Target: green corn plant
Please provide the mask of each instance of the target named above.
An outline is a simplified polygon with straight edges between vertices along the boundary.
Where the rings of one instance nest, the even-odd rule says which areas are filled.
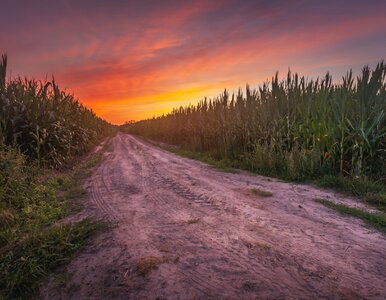
[[[226,91],[213,99],[203,99],[194,106],[182,107],[172,110],[169,114],[130,124],[125,127],[126,131],[160,141],[177,145],[187,150],[204,152],[215,158],[240,161],[243,166],[265,174],[299,179],[332,174],[355,177],[372,177],[385,180],[386,145],[385,141],[386,123],[385,119],[386,107],[385,75],[386,67],[382,61],[373,71],[367,67],[363,68],[362,72],[355,80],[351,71],[344,77],[342,83],[333,83],[331,75],[327,73],[324,77],[313,80],[288,72],[286,80],[280,80],[277,73],[270,82],[265,83],[256,89],[252,89],[247,85],[245,95],[241,90],[231,95]]]
[[[18,77],[17,78],[6,79],[7,56],[3,55],[0,64],[0,144],[16,147],[31,160],[36,159],[38,163],[53,167],[59,167],[68,161],[74,156],[84,153],[94,144],[113,131],[113,126],[95,115],[93,111],[83,106],[73,95],[61,90],[54,79],[48,82]]]

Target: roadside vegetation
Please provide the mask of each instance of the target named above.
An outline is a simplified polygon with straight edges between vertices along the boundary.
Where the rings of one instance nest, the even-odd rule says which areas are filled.
[[[82,163],[78,157],[87,153],[95,144],[99,143],[115,130],[112,126],[98,117],[90,110],[81,105],[73,96],[59,89],[54,81],[46,82],[20,78],[6,79],[7,56],[2,56],[0,63],[0,299],[31,298],[40,282],[45,276],[70,259],[75,252],[85,244],[88,237],[103,225],[90,220],[84,220],[76,223],[56,222],[75,211],[79,205],[79,200],[85,193],[81,186],[82,180],[87,174],[101,159],[101,152],[83,157]]]
[[[361,209],[355,208],[340,204],[338,204],[326,199],[314,199],[319,203],[327,207],[335,210],[344,215],[346,215],[361,219],[366,223],[372,226],[382,232],[386,233],[386,213],[380,213],[378,214],[365,211]]]
[[[123,130],[152,140],[177,146],[175,152],[195,153],[200,160],[217,161],[223,166],[249,170],[263,175],[277,177],[292,181],[314,181],[325,187],[332,187],[355,194],[380,207],[385,207],[386,157],[386,84],[385,80],[386,66],[382,61],[373,70],[366,66],[358,77],[354,77],[351,71],[338,83],[334,83],[330,74],[314,80],[289,72],[286,79],[280,81],[277,73],[270,83],[266,83],[256,89],[252,89],[247,85],[245,94],[240,90],[235,94],[230,95],[226,90],[219,96],[211,100],[205,99],[194,105],[179,108],[163,116],[125,125]]]

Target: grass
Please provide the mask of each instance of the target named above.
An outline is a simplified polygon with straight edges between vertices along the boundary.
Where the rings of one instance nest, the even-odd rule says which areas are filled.
[[[261,190],[263,189],[254,188],[253,190],[252,188],[252,193],[260,197],[269,197],[273,196],[273,193],[269,191]]]
[[[166,262],[165,258],[158,257],[152,256],[147,256],[142,258],[137,262],[135,269],[135,270],[139,275],[144,276],[151,272],[152,271],[158,269],[158,267],[162,264]]]
[[[365,201],[369,204],[376,207],[380,210],[386,213],[386,194],[372,193],[367,193],[365,197]]]
[[[205,163],[221,171],[228,173],[237,173],[240,171],[236,168],[232,167],[232,162],[229,160],[217,160],[205,153],[196,152],[182,149],[165,144],[161,144],[149,139],[144,139],[153,145],[158,147],[162,149],[173,153],[177,155],[191,159],[197,160]]]
[[[386,188],[384,184],[372,182],[367,180],[361,179],[349,179],[344,177],[338,176],[323,176],[323,177],[315,181],[316,185],[323,187],[332,188],[339,191],[343,192],[347,192],[353,195],[357,196],[361,198],[370,205],[375,207],[384,212],[386,212]]]
[[[254,246],[255,247],[265,250],[271,250],[272,248],[272,246],[266,243],[255,243]]]
[[[227,173],[237,173],[240,171],[232,166],[232,162],[228,160],[223,159],[219,160],[217,160],[206,154],[198,152],[188,151],[190,150],[177,149],[169,148],[165,146],[163,146],[164,149],[174,153],[183,157],[184,157],[200,161],[205,163],[217,169]]]
[[[79,210],[81,198],[85,196],[86,192],[81,185],[83,181],[90,173],[93,167],[100,163],[102,156],[102,151],[82,158],[78,158],[74,165],[63,172],[59,173],[53,170],[43,169],[27,163],[25,156],[12,148],[0,150],[0,223],[0,298],[12,298],[28,299],[34,294],[40,281],[58,267],[69,261],[75,252],[84,246],[88,238],[94,233],[104,226],[103,224],[88,220],[70,224],[54,224],[59,220]]]
[[[337,204],[331,201],[324,199],[314,199],[319,203],[327,207],[335,210],[342,214],[358,218],[382,232],[386,234],[386,214],[382,213],[378,214],[367,212],[363,210],[346,206],[347,205]]]
[[[0,256],[0,295],[5,298],[30,298],[36,289],[41,279],[53,271],[59,266],[69,261],[75,252],[79,249],[84,246],[91,234],[102,226],[97,223],[85,220],[78,223],[58,226],[25,235],[23,238],[1,249]]]
[[[220,171],[227,173],[237,173],[241,170],[235,167],[233,167],[234,163],[230,160],[219,160],[212,157],[206,153],[196,152],[188,150],[185,150],[175,146],[163,143],[160,143],[142,136],[138,136],[139,138],[144,140],[149,143],[157,147],[180,156],[183,157],[203,162]]]

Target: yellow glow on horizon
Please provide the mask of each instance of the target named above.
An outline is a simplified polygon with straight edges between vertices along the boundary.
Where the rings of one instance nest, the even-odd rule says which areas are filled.
[[[97,115],[112,121],[115,124],[122,124],[127,121],[133,120],[136,121],[159,116],[171,112],[174,108],[178,108],[181,106],[186,106],[190,104],[195,104],[206,97],[211,98],[221,93],[225,88],[221,85],[211,85],[213,86],[189,87],[169,92],[149,96],[135,97],[126,99],[122,99],[114,101],[103,101],[92,104],[93,109]]]

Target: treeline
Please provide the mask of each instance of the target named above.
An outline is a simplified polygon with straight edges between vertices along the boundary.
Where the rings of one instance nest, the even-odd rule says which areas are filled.
[[[385,80],[386,66],[382,61],[372,71],[367,65],[356,79],[350,70],[340,83],[333,83],[331,75],[327,73],[325,77],[312,80],[289,72],[286,79],[280,81],[277,73],[270,83],[266,83],[254,90],[247,85],[245,95],[241,90],[230,96],[226,90],[219,96],[211,100],[204,99],[197,104],[175,109],[167,115],[127,125],[126,131],[159,141],[177,145],[186,150],[203,152],[216,159],[229,161],[233,165],[268,175],[294,180],[317,178],[324,175],[338,175],[385,180],[386,160],[386,87]]]
[[[91,146],[99,141],[113,130],[112,126],[105,121],[95,115],[93,111],[80,104],[74,96],[60,89],[54,80],[47,82],[19,77],[7,80],[6,76],[7,66],[7,56],[3,55],[0,64],[0,146],[11,146],[17,148],[31,160],[35,160],[47,166],[58,167],[69,161],[74,156],[82,154],[89,150]]]

